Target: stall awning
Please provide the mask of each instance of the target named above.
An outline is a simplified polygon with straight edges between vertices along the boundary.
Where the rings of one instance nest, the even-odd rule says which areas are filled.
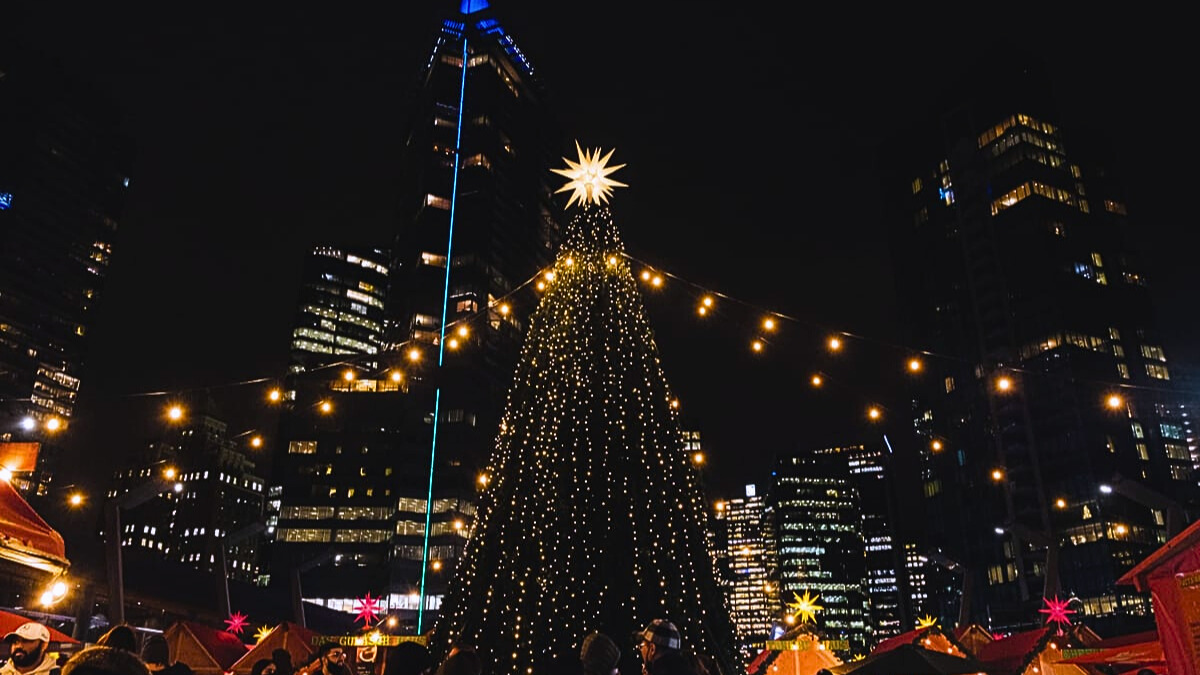
[[[53,574],[58,574],[66,570],[70,563],[65,556],[65,545],[62,536],[45,522],[10,483],[0,480],[0,560],[5,560]]]

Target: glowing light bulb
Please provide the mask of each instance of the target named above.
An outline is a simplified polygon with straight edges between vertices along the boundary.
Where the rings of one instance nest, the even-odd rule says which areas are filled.
[[[431,566],[434,571],[440,571],[442,568],[442,562],[439,560],[433,560]]]
[[[693,455],[693,462],[698,465],[704,464],[705,459],[703,452],[698,452]]]
[[[72,493],[68,498],[69,505],[74,506],[81,506],[84,500],[82,493]]]
[[[1109,408],[1114,409],[1119,409],[1123,404],[1123,400],[1118,394],[1113,394],[1107,397],[1107,404]]]
[[[1008,391],[1012,388],[1013,382],[1009,377],[1005,376],[1000,376],[996,381],[996,387],[999,391],[1004,392]]]
[[[166,467],[163,472],[163,476],[168,480],[173,480],[178,475],[178,471],[173,467]]]
[[[717,501],[714,505],[715,510],[719,512],[724,510],[725,508],[725,503],[722,501]]]
[[[167,415],[170,420],[175,421],[182,419],[183,415],[183,410],[181,406],[177,405],[174,405],[168,408]]]
[[[908,368],[910,372],[920,372],[922,369],[922,362],[916,358],[911,358],[908,363]]]
[[[763,320],[763,329],[770,331],[775,329],[776,325],[775,320],[769,317]]]
[[[705,307],[711,308],[714,303],[714,299],[710,296],[706,296],[702,299],[701,304]]]
[[[756,352],[761,352],[764,347],[763,341],[759,340],[754,340],[751,344],[752,350]]]
[[[998,468],[992,470],[991,475],[992,480],[998,482],[1004,479],[1004,471]]]
[[[818,387],[822,386],[823,382],[822,377],[818,374],[814,374],[811,379],[811,382],[814,387]]]
[[[394,617],[389,617],[387,621],[387,625],[390,627],[394,627],[396,626],[398,622],[396,618]]]
[[[464,526],[464,522],[460,519],[454,521],[454,528],[457,530],[461,530]]]
[[[1064,509],[1067,507],[1067,503],[1065,499],[1060,497],[1055,500],[1055,506],[1060,509]]]
[[[681,406],[680,405],[679,399],[675,398],[677,399],[672,399],[670,403],[670,407],[673,409],[677,409]]]
[[[831,351],[839,351],[842,345],[841,340],[837,337],[831,337],[828,342],[828,346]]]
[[[263,444],[263,440],[261,436],[255,436],[250,439],[250,443],[251,447],[256,448],[260,448]]]
[[[466,338],[469,334],[469,329],[465,324],[457,329],[457,334],[461,337]]]
[[[655,275],[651,281],[652,286],[656,287],[660,287],[663,283],[663,279],[660,275]]]
[[[499,307],[499,311],[501,315],[507,316],[511,310],[509,304],[501,304]]]
[[[608,264],[611,265],[616,265],[618,261],[617,257],[615,256],[610,256],[608,259]]]
[[[20,425],[23,430],[28,431],[32,431],[36,426],[36,420],[32,417],[26,416],[20,421]]]
[[[480,486],[486,486],[489,480],[488,476],[485,474],[480,474],[477,479]]]
[[[347,369],[343,374],[343,379],[349,382],[354,380],[356,376],[354,370]]]
[[[332,406],[331,402],[327,401],[322,401],[319,405],[320,412],[328,414],[332,411]]]
[[[10,482],[12,480],[13,474],[12,470],[7,467],[2,467],[0,470],[0,481],[6,482]]]
[[[705,316],[707,313],[707,308],[702,305],[697,308],[697,313],[701,316]]]
[[[62,420],[57,417],[51,417],[46,420],[45,424],[45,428],[49,431],[54,432],[60,430],[62,427]]]
[[[536,285],[537,290],[541,291],[545,290],[546,286],[545,282],[540,280],[539,280]]]
[[[48,607],[54,603],[54,599],[52,593],[48,590],[41,594],[40,598],[40,602],[43,606]]]
[[[282,394],[279,389],[273,389],[268,392],[267,399],[272,402],[277,402],[281,400]]]
[[[644,281],[649,281],[652,276],[651,272],[648,270],[643,270],[641,274],[641,279]]]
[[[551,270],[546,272],[543,276],[546,281],[550,282],[554,281],[556,277],[556,273]]]
[[[408,355],[409,360],[415,362],[420,360],[422,355],[421,350],[415,347],[409,350]]]
[[[457,338],[452,338],[448,341],[447,346],[451,349],[457,349],[459,345]]]
[[[943,449],[943,444],[940,440],[934,439],[931,443],[931,447],[934,452],[939,451]]]
[[[565,259],[565,262],[566,266],[573,266],[573,258],[569,257]]]
[[[401,372],[402,371],[394,370],[390,374],[390,378],[393,382],[397,382],[397,383],[401,381],[403,376]]]
[[[174,492],[179,493],[183,491],[184,487],[182,483],[175,483],[173,487]]]
[[[878,420],[881,416],[881,412],[879,408],[875,407],[871,407],[868,411],[868,415],[869,419],[874,420]]]
[[[1114,529],[1114,532],[1118,535],[1123,535],[1127,533],[1129,529],[1125,525],[1121,524],[1117,524]]]

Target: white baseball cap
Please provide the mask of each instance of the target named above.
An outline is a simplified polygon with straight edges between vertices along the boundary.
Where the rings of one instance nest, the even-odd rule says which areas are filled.
[[[9,642],[17,638],[25,640],[37,640],[46,642],[50,642],[50,634],[47,627],[37,622],[28,622],[23,624],[13,631],[4,636],[3,641]]]

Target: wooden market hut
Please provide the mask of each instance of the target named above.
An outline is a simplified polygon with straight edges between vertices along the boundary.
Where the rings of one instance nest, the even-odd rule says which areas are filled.
[[[766,642],[768,648],[760,652],[747,667],[747,675],[813,675],[821,669],[831,669],[843,662],[826,646],[821,637],[806,628],[798,628],[782,636],[780,640]]]
[[[190,667],[196,675],[222,675],[230,670],[231,666],[247,653],[247,646],[234,634],[189,621],[178,621],[163,632],[168,645],[171,662],[181,662]]]
[[[261,659],[271,659],[273,651],[281,648],[288,651],[293,665],[298,668],[312,660],[317,648],[316,640],[321,634],[294,623],[286,621],[274,627],[232,665],[229,670],[239,675],[249,674],[254,663]]]

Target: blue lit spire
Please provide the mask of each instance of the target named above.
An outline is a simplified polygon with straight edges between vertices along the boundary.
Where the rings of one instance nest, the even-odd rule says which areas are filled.
[[[485,0],[461,0],[460,11],[463,15],[468,15],[477,12],[485,10],[489,8],[489,3]]]

